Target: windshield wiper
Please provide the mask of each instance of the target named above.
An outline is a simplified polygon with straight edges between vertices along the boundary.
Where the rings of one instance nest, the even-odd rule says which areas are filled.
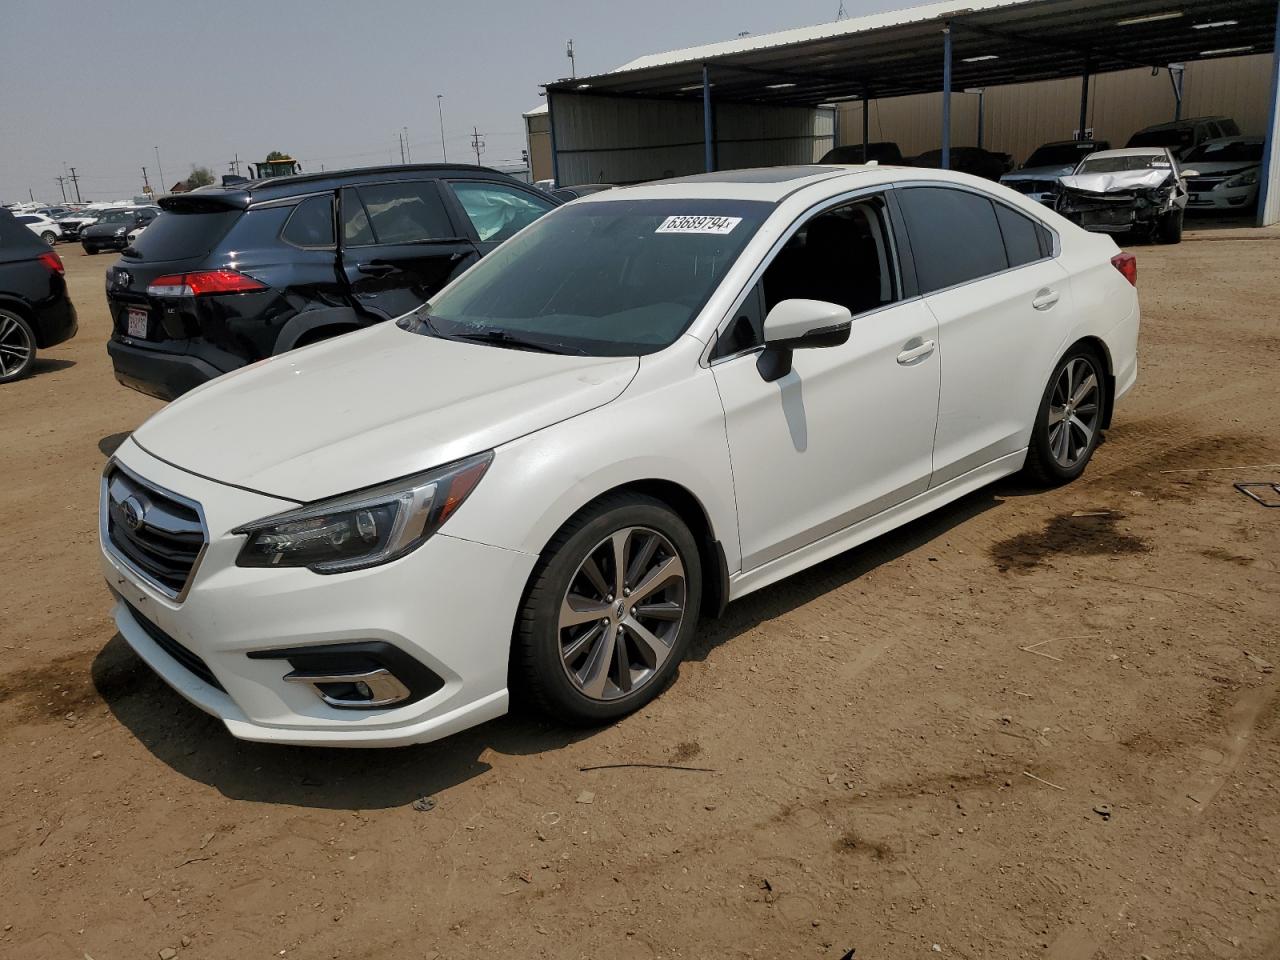
[[[564,354],[570,352],[561,345],[554,345],[531,339],[500,329],[490,329],[476,332],[452,332],[447,335],[449,339],[488,344],[505,348],[555,354]]]

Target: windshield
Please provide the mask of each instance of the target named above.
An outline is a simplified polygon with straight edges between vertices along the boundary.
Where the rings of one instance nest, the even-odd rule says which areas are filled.
[[[108,211],[100,217],[99,222],[106,223],[131,223],[135,220],[137,215],[135,211],[124,209],[116,209]]]
[[[1075,172],[1079,174],[1112,173],[1130,171],[1142,171],[1152,169],[1170,169],[1171,165],[1167,156],[1162,153],[1152,154],[1105,156],[1086,159]]]
[[[751,237],[775,207],[760,201],[665,199],[594,202],[569,205],[540,220],[475,265],[429,304],[430,316],[423,324],[444,337],[469,337],[520,340],[559,352],[606,356],[644,355],[663,349],[680,336],[698,314]]]
[[[1191,144],[1194,139],[1194,130],[1184,127],[1175,127],[1141,132],[1132,136],[1126,145],[1130,147],[1155,146],[1181,147]]]
[[[1051,144],[1042,146],[1035,150],[1023,166],[1029,168],[1051,166],[1073,166],[1082,158],[1097,148],[1092,142],[1080,142],[1067,144]]]
[[[1263,143],[1232,141],[1230,142],[1207,142],[1192,150],[1182,162],[1189,166],[1197,162],[1213,163],[1222,162],[1261,163],[1263,152]]]

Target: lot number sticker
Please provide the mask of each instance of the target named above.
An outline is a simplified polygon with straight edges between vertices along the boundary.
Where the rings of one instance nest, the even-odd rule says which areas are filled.
[[[656,233],[705,234],[714,235],[727,235],[742,221],[740,217],[682,215],[684,216],[670,216],[656,229]]]

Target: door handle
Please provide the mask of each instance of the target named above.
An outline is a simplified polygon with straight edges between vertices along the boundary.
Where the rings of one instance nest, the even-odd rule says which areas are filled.
[[[392,264],[374,261],[375,262],[363,263],[357,264],[357,269],[360,273],[372,276],[384,276],[393,272],[395,268]]]
[[[921,341],[917,338],[909,342],[897,356],[897,362],[901,365],[908,365],[918,360],[924,359],[933,353],[936,347],[936,341],[932,339]]]
[[[1040,290],[1032,301],[1033,308],[1037,310],[1047,310],[1056,304],[1060,298],[1058,291],[1047,289]]]

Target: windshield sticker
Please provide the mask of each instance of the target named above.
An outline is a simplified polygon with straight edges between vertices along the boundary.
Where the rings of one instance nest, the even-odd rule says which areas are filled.
[[[654,233],[669,233],[727,235],[740,223],[742,218],[738,217],[685,215],[683,216],[670,216],[656,229]]]
[[[1168,168],[1172,165],[1167,161],[1159,160],[1155,160],[1150,163],[1153,168]]]

